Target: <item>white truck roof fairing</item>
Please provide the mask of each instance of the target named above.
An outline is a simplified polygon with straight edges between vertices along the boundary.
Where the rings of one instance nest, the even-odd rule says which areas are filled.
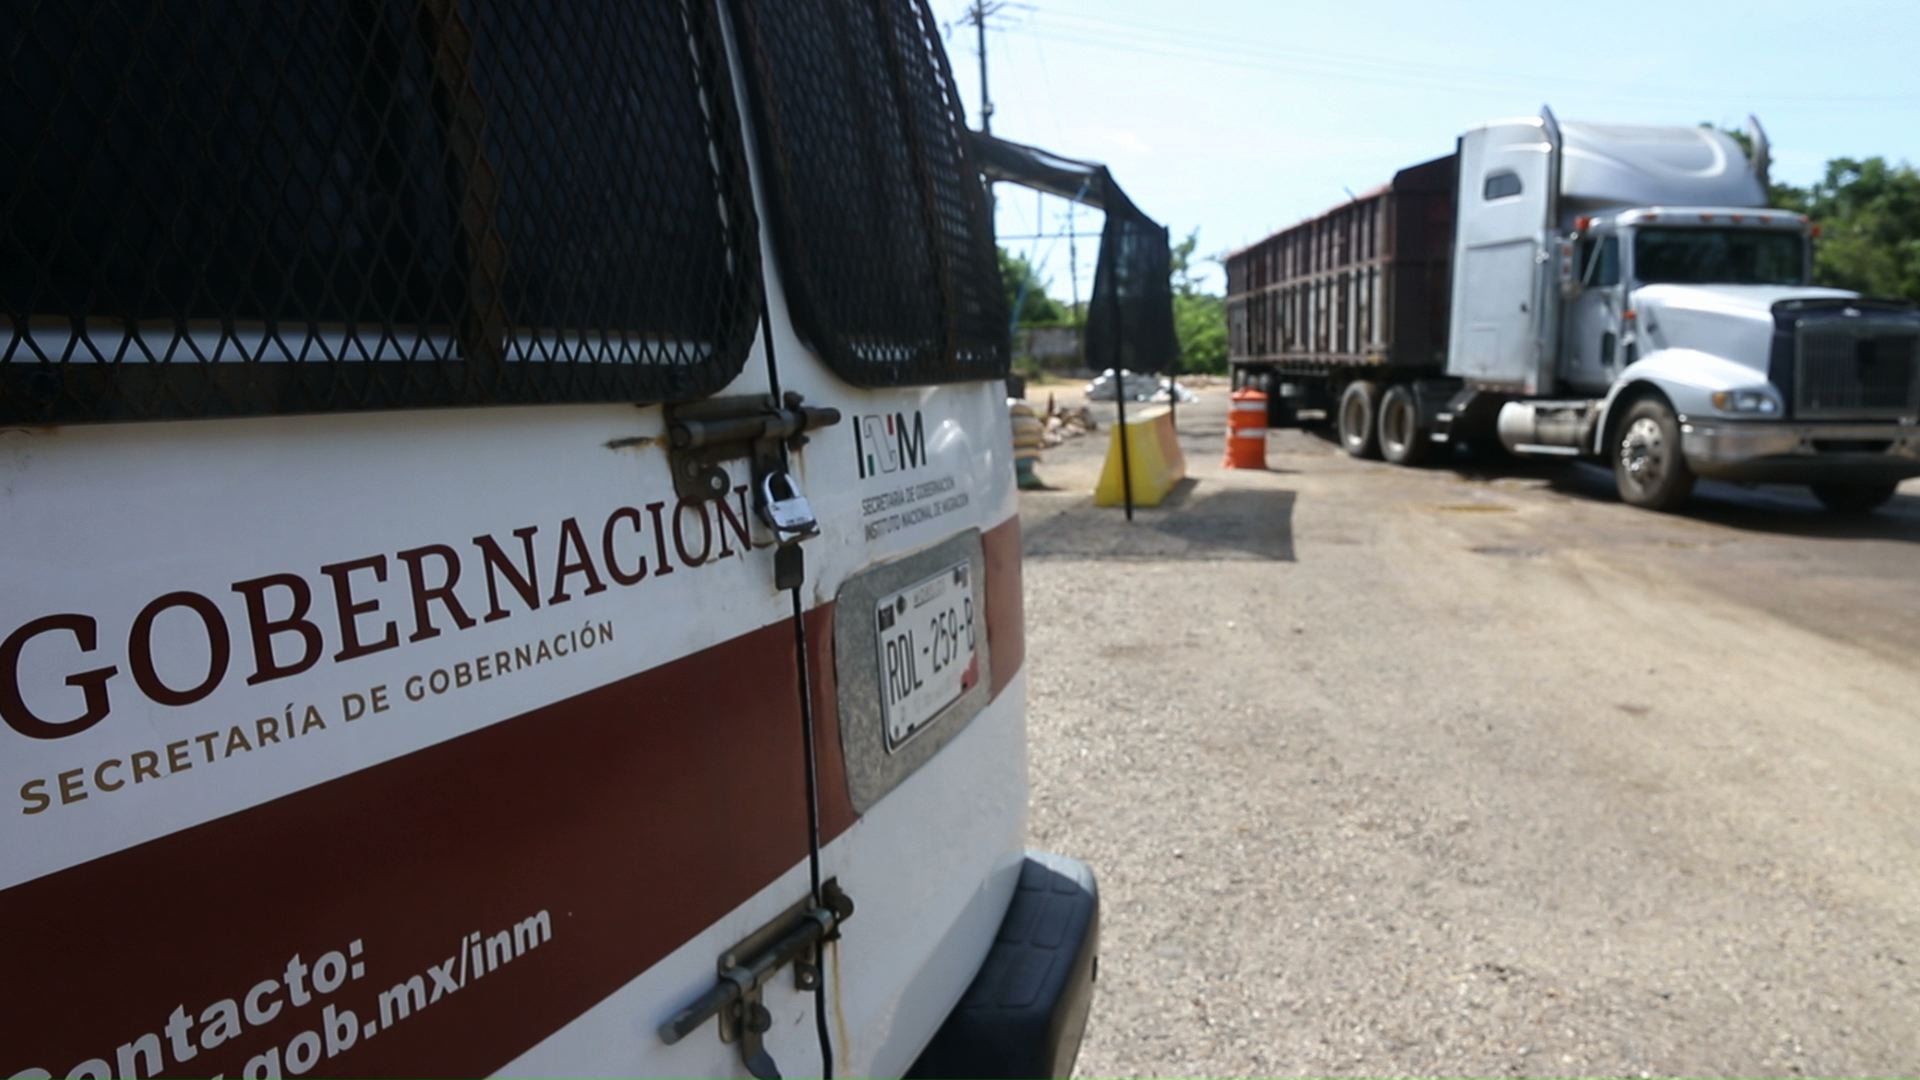
[[[1717,129],[1695,126],[1624,125],[1569,120],[1559,123],[1562,142],[1559,212],[1563,225],[1570,225],[1573,215],[1612,208],[1655,206],[1732,207],[1765,207],[1768,195],[1747,156],[1735,140]],[[1539,116],[1491,122],[1483,127],[1496,144],[1509,144],[1526,138],[1517,128],[1538,132],[1541,153],[1548,149],[1543,120]]]
[[[1563,212],[1579,208],[1665,205],[1762,207],[1767,203],[1766,192],[1738,143],[1722,131],[1698,126],[1632,126],[1569,121],[1562,124],[1564,143],[1561,190]]]

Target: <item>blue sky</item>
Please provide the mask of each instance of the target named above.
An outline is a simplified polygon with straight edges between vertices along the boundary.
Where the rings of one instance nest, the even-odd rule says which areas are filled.
[[[1201,252],[1214,255],[1250,242],[1388,180],[1395,169],[1449,152],[1459,131],[1487,119],[1535,113],[1544,101],[1563,118],[1622,122],[1743,124],[1749,111],[1760,116],[1774,146],[1776,180],[1803,184],[1817,177],[1831,157],[1879,155],[1920,164],[1920,0],[1802,2],[1553,3],[1546,0],[1271,2],[1256,0],[1015,0],[990,21],[988,45],[995,134],[1108,164],[1137,204],[1180,236],[1198,226]],[[1066,203],[999,184],[998,231],[1008,237],[1065,228]],[[953,23],[947,47],[972,125],[978,123],[978,68],[965,0],[932,0],[936,17]],[[1066,241],[1009,240],[1005,245],[1034,258],[1062,300],[1070,292]],[[1081,295],[1090,290],[1095,242],[1080,243]],[[1099,214],[1082,209],[1077,222],[1097,235]]]

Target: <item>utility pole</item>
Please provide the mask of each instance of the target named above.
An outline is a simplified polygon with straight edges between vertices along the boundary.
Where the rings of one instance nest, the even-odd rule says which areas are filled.
[[[1075,323],[1079,321],[1079,300],[1077,250],[1076,213],[1077,203],[1069,200],[1067,210],[1067,238],[1069,242],[1069,258],[1071,294]]]
[[[976,27],[977,48],[980,70],[980,108],[981,132],[991,135],[991,120],[993,109],[988,87],[988,57],[986,43],[987,20],[1002,8],[1003,4],[997,0],[974,0],[968,10],[966,18]]]
[[[988,80],[987,23],[989,18],[1002,9],[1007,0],[973,0],[968,9],[966,17],[974,26],[976,31],[980,78],[980,113],[981,133],[990,136],[993,107],[989,93]],[[985,184],[987,201],[989,236],[996,243],[995,230],[997,207],[993,183],[989,181]]]
[[[1074,331],[1079,363],[1082,368],[1086,368],[1085,330],[1081,314],[1078,273],[1076,219],[1077,201],[1069,201],[1067,209],[1067,236],[1069,243],[1069,263],[1071,296],[1070,323]]]

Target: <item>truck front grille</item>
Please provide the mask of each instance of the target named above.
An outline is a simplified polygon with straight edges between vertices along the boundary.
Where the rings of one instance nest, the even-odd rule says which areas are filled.
[[[1799,335],[1799,358],[1795,395],[1796,415],[1809,418],[1888,418],[1920,414],[1920,334],[1909,328],[1849,324],[1803,326]]]

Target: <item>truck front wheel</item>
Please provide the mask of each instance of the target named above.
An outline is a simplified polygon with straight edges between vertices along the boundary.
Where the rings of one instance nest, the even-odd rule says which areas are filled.
[[[1896,492],[1897,484],[1889,483],[1824,483],[1811,485],[1812,494],[1830,511],[1836,514],[1854,516],[1870,513],[1891,499]]]
[[[1678,421],[1671,407],[1659,397],[1646,397],[1632,404],[1620,422],[1613,440],[1612,462],[1620,497],[1630,505],[1661,511],[1673,511],[1686,502],[1696,479],[1684,459]]]
[[[1380,401],[1378,429],[1380,449],[1383,457],[1392,464],[1404,466],[1418,466],[1426,459],[1431,443],[1428,432],[1422,427],[1418,404],[1412,389],[1403,383],[1388,389]]]
[[[1341,444],[1350,456],[1366,459],[1378,458],[1380,454],[1376,419],[1378,411],[1379,391],[1376,383],[1358,379],[1348,385],[1342,395],[1338,415],[1338,427]]]

